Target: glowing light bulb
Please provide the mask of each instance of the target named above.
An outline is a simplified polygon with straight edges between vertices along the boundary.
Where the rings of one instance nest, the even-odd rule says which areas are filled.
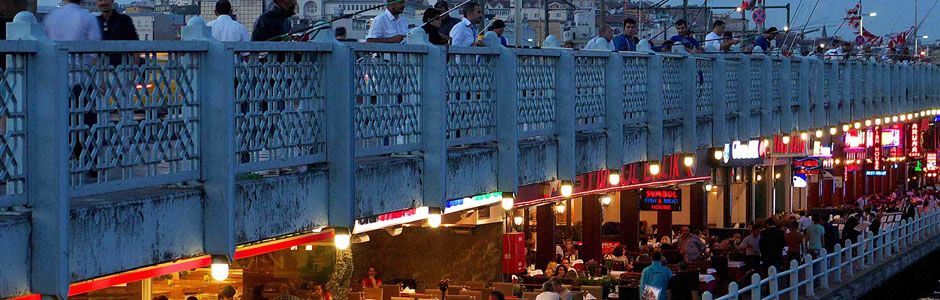
[[[789,144],[790,142],[790,137],[788,136],[783,136],[782,139],[782,143],[785,144]]]
[[[569,180],[561,180],[560,192],[562,196],[567,197],[571,196],[571,195],[573,191],[573,185],[571,181]]]
[[[694,163],[694,156],[690,154],[688,154],[684,156],[683,160],[683,164],[687,167],[691,167]]]
[[[838,132],[836,127],[831,127],[829,131],[830,135],[836,135]]]
[[[658,175],[660,172],[660,165],[658,161],[650,161],[649,164],[649,173],[652,175]]]
[[[620,184],[621,178],[620,172],[617,170],[611,170],[609,175],[608,178],[610,185],[615,186]]]
[[[523,222],[523,217],[521,216],[515,216],[513,219],[514,224],[517,225],[517,226],[522,224]]]
[[[429,226],[432,228],[436,228],[440,226],[442,221],[441,210],[440,208],[432,207],[433,208],[429,208],[429,213],[427,221]]]
[[[502,195],[501,206],[504,210],[508,210],[512,208],[514,204],[514,193],[510,192],[503,192]]]
[[[348,228],[342,227],[334,228],[334,243],[335,247],[339,250],[344,250],[348,249],[351,243],[351,236],[349,232]]]
[[[801,140],[805,140],[804,141],[808,139],[808,133],[804,132],[801,132],[800,135]]]
[[[556,210],[559,214],[564,213],[566,208],[564,203],[558,203],[555,207]]]
[[[848,132],[850,128],[850,125],[848,124],[843,124],[842,128],[843,132]]]
[[[705,190],[708,191],[713,191],[711,190],[715,187],[711,184],[706,184],[705,186]]]
[[[612,201],[612,197],[608,195],[604,195],[600,200],[602,204],[602,205],[606,206],[610,204]]]
[[[227,257],[220,255],[213,255],[211,258],[211,275],[214,280],[218,281],[222,281],[226,280],[229,275],[229,263]]]

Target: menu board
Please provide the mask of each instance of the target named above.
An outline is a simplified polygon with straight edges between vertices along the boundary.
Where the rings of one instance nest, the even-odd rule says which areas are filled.
[[[651,211],[681,211],[681,190],[675,189],[644,189],[639,192],[640,194],[640,210]]]

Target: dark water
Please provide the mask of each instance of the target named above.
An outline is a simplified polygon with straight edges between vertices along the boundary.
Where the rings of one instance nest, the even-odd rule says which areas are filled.
[[[914,263],[906,269],[867,294],[859,299],[897,299],[901,300],[908,299],[940,299],[940,251],[936,251],[931,254]]]

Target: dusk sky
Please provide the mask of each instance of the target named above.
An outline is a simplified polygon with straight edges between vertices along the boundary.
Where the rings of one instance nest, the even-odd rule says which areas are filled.
[[[882,35],[901,31],[914,25],[914,0],[863,0],[863,12],[877,12],[877,16],[864,19],[864,26],[871,32],[877,35]],[[847,9],[854,7],[858,0],[819,0],[819,5],[809,21],[808,28],[813,29],[826,25],[829,34],[834,35],[841,22]],[[791,2],[791,28],[801,28],[809,16],[810,12],[817,1],[813,0],[767,0],[766,5],[784,5]],[[930,41],[940,38],[940,6],[927,17],[919,32],[919,36],[928,35]],[[768,10],[767,25],[782,28],[786,21],[785,10],[781,9]],[[927,13],[939,0],[918,0],[919,12],[919,18],[923,19]],[[740,5],[741,0],[708,0],[709,6],[733,6]],[[847,38],[853,38],[854,34],[846,26],[838,31],[838,35]],[[56,5],[61,0],[39,0],[40,5]],[[670,0],[669,5],[681,5],[683,0]],[[690,4],[701,5],[705,0],[690,0]],[[133,0],[115,0],[120,3],[129,3]],[[809,35],[817,36],[819,32]],[[748,12],[748,20],[751,12]]]

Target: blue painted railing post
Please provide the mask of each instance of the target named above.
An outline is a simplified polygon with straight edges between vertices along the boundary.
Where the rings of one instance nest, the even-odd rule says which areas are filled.
[[[354,225],[356,209],[355,186],[355,125],[354,108],[356,103],[355,99],[355,54],[351,48],[335,40],[331,35],[326,35],[325,40],[331,44],[332,50],[326,62],[331,87],[326,89],[326,120],[328,125],[326,129],[327,142],[326,147],[327,151],[326,156],[329,171],[328,178],[329,185],[328,224],[333,227],[345,227],[352,231]]]
[[[834,253],[832,265],[831,271],[832,269],[834,273],[833,277],[837,283],[842,282],[842,256],[844,251],[841,245],[837,243],[834,248],[833,255]]]
[[[799,282],[799,269],[798,271],[799,263],[795,260],[791,260],[789,264],[789,269],[793,271],[789,275],[789,287],[794,287],[789,294],[791,300],[798,300],[800,291]]]
[[[183,40],[206,42],[209,50],[199,58],[203,63],[200,67],[196,85],[198,90],[200,104],[200,137],[199,144],[201,156],[201,176],[205,193],[203,219],[203,241],[205,253],[213,255],[225,255],[230,262],[234,259],[235,243],[234,206],[235,180],[235,160],[234,89],[235,67],[232,61],[235,56],[233,50],[212,37],[211,30],[201,18],[193,17],[181,31]]]
[[[447,154],[446,139],[447,121],[446,80],[447,76],[446,63],[446,54],[443,48],[438,47],[428,42],[427,35],[421,30],[417,29],[409,35],[408,43],[425,45],[428,51],[423,60],[421,78],[421,103],[422,107],[421,136],[423,157],[422,184],[422,201],[425,206],[444,208],[446,200],[445,185],[446,187]]]
[[[846,271],[846,278],[850,278],[854,277],[854,253],[858,248],[856,242],[854,245],[852,240],[845,240],[845,247],[846,251],[845,251]]]
[[[681,70],[687,70],[680,73],[681,79],[681,86],[679,102],[680,102],[680,116],[682,124],[681,152],[695,154],[698,144],[696,135],[697,129],[697,119],[696,86],[698,83],[698,72],[696,72],[696,58],[685,52],[681,52],[684,57],[682,60]]]
[[[517,93],[518,77],[517,70],[518,66],[517,55],[508,48],[501,47],[496,74],[500,74],[502,80],[497,80],[496,99],[496,136],[498,148],[497,155],[497,189],[502,192],[516,192],[518,187],[518,155],[519,151],[518,142],[518,106]]]
[[[713,77],[721,80],[712,80],[712,97],[711,95],[713,133],[712,140],[712,145],[718,147],[727,142],[731,141],[731,135],[728,131],[727,118],[728,113],[727,100],[727,80],[725,79],[729,65],[721,54],[714,56]]]
[[[556,111],[569,113],[555,113],[556,122],[555,127],[558,142],[556,163],[558,179],[574,181],[576,174],[576,129],[575,127],[577,115],[575,112],[575,78],[574,73],[575,67],[574,56],[571,50],[555,50],[560,52],[559,60],[555,70],[556,82]]]
[[[800,119],[794,117],[793,108],[793,104],[797,104],[799,110],[797,116],[805,107],[797,103],[793,103],[792,98],[792,84],[791,61],[789,57],[785,57],[780,60],[779,68],[771,71],[770,76],[779,76],[778,82],[781,102],[773,105],[780,105],[781,115],[777,124],[782,132],[791,132],[795,130],[808,130],[806,123],[800,123]]]
[[[770,266],[768,270],[767,278],[771,279],[768,283],[768,296],[776,296],[779,291],[779,276],[777,270],[775,266]]]
[[[663,77],[658,75],[663,73],[663,57],[658,55],[653,55],[649,58],[647,82],[647,126],[648,130],[647,137],[647,143],[646,160],[661,160],[663,156],[663,121],[664,117],[663,90]]]
[[[69,256],[69,235],[68,156],[68,111],[62,99],[68,99],[68,53],[46,37],[42,27],[30,12],[19,12],[12,22],[7,24],[7,40],[33,40],[38,42],[38,52],[28,59],[25,94],[28,138],[26,145],[26,192],[27,202],[31,207],[32,231],[30,237],[30,289],[32,293],[64,299],[68,293],[70,281]]]
[[[760,300],[761,298],[761,278],[759,273],[754,273],[751,277],[751,283],[749,286],[753,287],[750,291],[751,300]]]
[[[820,267],[819,269],[821,273],[820,282],[820,287],[824,290],[829,289],[829,282],[830,266],[828,258],[829,254],[825,248],[820,249],[819,257],[821,257],[820,262]]]
[[[624,59],[618,52],[612,52],[609,56],[606,66],[606,90],[605,122],[606,134],[606,149],[605,158],[606,168],[621,171],[623,166],[624,136],[623,124],[624,116],[624,107],[623,100],[625,96],[624,91],[623,73],[625,72]]]
[[[772,77],[777,75],[773,69],[773,62],[771,58],[763,54],[755,54],[751,56],[757,61],[751,63],[758,63],[760,68],[759,79],[752,78],[751,80],[759,80],[760,91],[759,95],[760,99],[760,127],[759,136],[770,136],[782,131],[789,134],[789,130],[783,130],[779,123],[774,124],[773,117],[775,103],[773,103],[773,92]]]
[[[813,257],[807,253],[804,257],[804,261],[811,263],[804,269],[804,276],[807,282],[805,292],[806,290],[806,296],[811,297],[815,296],[815,290],[814,275],[815,277],[813,263],[812,265]],[[791,261],[791,264],[796,262],[795,261]]]
[[[737,126],[738,133],[737,137],[745,140],[754,137],[752,127],[754,126],[751,114],[752,106],[750,95],[750,87],[751,83],[750,68],[751,63],[749,55],[736,55],[740,58],[737,66],[738,78],[737,82],[738,86],[736,95],[738,99],[737,111],[738,115]]]

